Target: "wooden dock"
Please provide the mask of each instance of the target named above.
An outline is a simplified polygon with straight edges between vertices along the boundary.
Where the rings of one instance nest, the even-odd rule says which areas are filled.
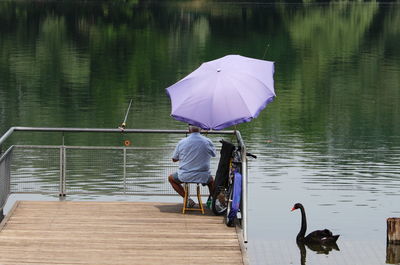
[[[70,264],[105,264],[109,265],[132,264],[247,264],[246,254],[241,246],[238,234],[234,228],[230,228],[223,224],[222,218],[209,213],[205,215],[193,212],[184,215],[180,213],[182,204],[149,203],[145,202],[81,202],[63,201],[47,202],[18,201],[0,225],[0,264]]]

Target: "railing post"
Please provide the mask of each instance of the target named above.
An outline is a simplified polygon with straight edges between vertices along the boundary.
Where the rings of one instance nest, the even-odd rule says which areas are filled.
[[[63,195],[63,171],[64,165],[63,161],[64,155],[63,156],[64,151],[63,150],[63,146],[60,146],[60,159],[59,168],[60,166],[59,173],[59,196],[62,197]]]
[[[242,186],[242,203],[243,207],[242,218],[243,239],[243,240],[246,244],[248,240],[247,237],[247,216],[248,208],[247,204],[248,198],[248,191],[247,193],[248,187],[248,178],[247,159],[245,146],[242,146],[242,179],[243,177]]]
[[[65,177],[66,171],[66,150],[64,140],[64,134],[63,132],[62,139],[62,144],[60,148],[60,175],[59,192],[59,196],[61,197],[65,197],[66,195],[65,187],[66,187],[65,183],[66,179]]]
[[[127,161],[126,156],[127,154],[125,146],[123,149],[123,175],[124,191],[124,195],[126,192],[126,163]]]
[[[65,198],[66,194],[66,171],[67,165],[66,152],[66,148],[63,144],[63,179],[62,177],[63,182],[62,189],[63,195]]]

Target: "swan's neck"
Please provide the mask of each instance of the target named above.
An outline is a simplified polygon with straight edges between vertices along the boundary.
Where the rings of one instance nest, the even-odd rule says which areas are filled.
[[[307,224],[305,211],[303,207],[300,208],[301,214],[301,228],[297,236],[297,241],[302,241],[304,239],[307,228]]]

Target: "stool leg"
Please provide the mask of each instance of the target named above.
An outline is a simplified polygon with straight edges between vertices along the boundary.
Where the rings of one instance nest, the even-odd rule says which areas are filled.
[[[201,198],[200,185],[201,184],[197,184],[197,195],[198,199],[199,207],[201,210],[202,214],[204,214],[204,210]]]
[[[189,190],[189,186],[186,182],[184,185],[184,187],[185,195],[183,201],[183,205],[182,212],[184,215],[186,210],[189,194],[188,188]]]

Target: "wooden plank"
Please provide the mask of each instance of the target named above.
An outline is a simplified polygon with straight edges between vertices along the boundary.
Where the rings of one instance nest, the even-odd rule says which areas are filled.
[[[167,231],[150,231],[146,232],[142,231],[127,231],[123,232],[107,231],[101,231],[95,235],[100,238],[108,238],[113,235],[117,235],[119,239],[130,238],[134,237],[136,238],[140,238],[145,236],[155,238],[187,238],[189,234],[192,237],[210,239],[215,239],[214,241],[222,240],[237,239],[235,235],[217,232],[211,234],[200,231],[191,231],[187,232],[183,231],[178,231],[174,233]],[[7,229],[2,232],[2,238],[10,236],[15,236],[19,238],[27,237],[30,238],[40,237],[41,238],[52,238],[54,231],[20,230],[13,230]],[[86,231],[65,231],[61,230],[57,231],[58,235],[62,238],[68,237],[79,238],[87,238],[94,235],[92,232]]]
[[[243,264],[244,259],[238,236],[234,228],[227,227],[222,222],[222,218],[213,215],[209,212],[205,215],[194,213],[181,214],[181,204],[117,202],[36,202],[20,201],[15,204],[11,213],[2,224],[0,234],[0,264],[153,264]]]

